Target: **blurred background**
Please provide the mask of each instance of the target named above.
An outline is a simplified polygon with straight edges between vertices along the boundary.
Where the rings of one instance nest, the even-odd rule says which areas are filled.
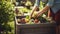
[[[21,14],[27,13],[26,14],[31,12],[32,9],[34,5],[35,1],[36,0],[0,0],[0,34],[15,34],[15,23],[14,18],[16,15],[17,13],[19,17]],[[40,2],[40,6],[39,9],[42,9],[45,5],[47,3]],[[16,13],[16,11],[17,11],[17,12]],[[46,13],[47,15],[47,12]]]

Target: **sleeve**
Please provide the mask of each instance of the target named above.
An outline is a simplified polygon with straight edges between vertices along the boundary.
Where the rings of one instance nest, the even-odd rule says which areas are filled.
[[[48,6],[52,7],[54,3],[54,0],[48,0],[47,6]]]
[[[35,6],[39,6],[40,4],[40,0],[36,0],[34,7]]]

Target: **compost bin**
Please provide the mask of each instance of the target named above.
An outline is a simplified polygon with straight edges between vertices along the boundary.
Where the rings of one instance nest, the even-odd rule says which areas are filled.
[[[34,24],[21,24],[17,22],[17,19],[21,17],[20,16],[16,16],[15,19],[15,34],[55,34],[55,29],[56,23],[46,23]]]

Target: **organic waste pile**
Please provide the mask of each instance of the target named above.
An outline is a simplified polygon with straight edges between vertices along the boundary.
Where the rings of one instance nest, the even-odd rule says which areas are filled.
[[[46,23],[53,23],[54,22],[50,17],[49,19],[44,15],[37,18],[33,18],[33,16],[30,20],[29,17],[30,19],[29,15],[25,15],[27,16],[20,16],[20,18],[17,18],[17,22],[21,24],[35,24]],[[36,14],[32,15],[35,16],[35,15]]]
[[[30,20],[26,18],[20,18],[22,19],[17,19],[18,23],[23,24],[37,24],[41,22],[37,19],[30,19]]]

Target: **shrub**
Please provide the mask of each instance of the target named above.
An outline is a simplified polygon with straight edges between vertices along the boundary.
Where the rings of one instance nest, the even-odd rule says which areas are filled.
[[[8,22],[13,20],[14,15],[14,11],[13,8],[14,10],[14,5],[10,2],[0,0],[0,26],[1,24],[0,29],[1,27],[3,31],[10,31],[9,28],[10,30],[11,26],[8,26]]]

